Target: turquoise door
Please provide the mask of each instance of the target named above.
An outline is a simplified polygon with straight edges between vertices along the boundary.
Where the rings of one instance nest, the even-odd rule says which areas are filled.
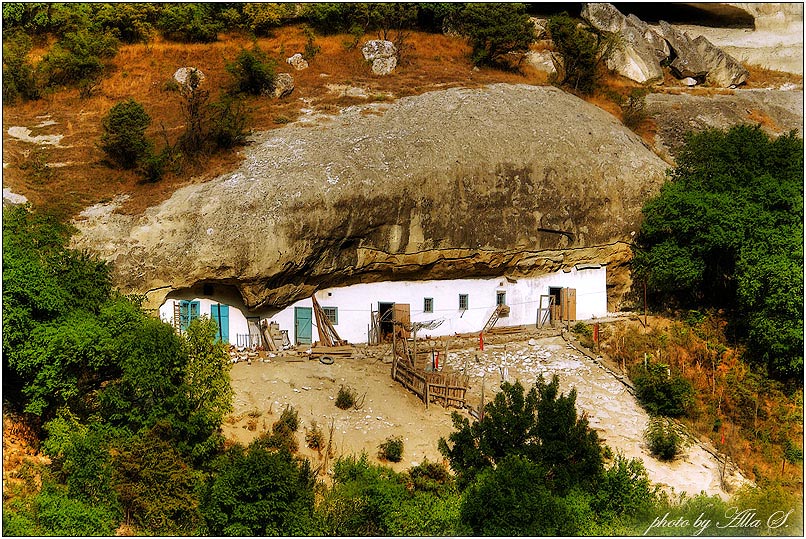
[[[312,308],[308,307],[295,307],[295,340],[296,344],[312,344]]]
[[[218,329],[217,340],[225,343],[229,343],[228,337],[229,333],[229,318],[228,313],[229,305],[213,304],[211,307],[211,318],[216,322]]]
[[[199,317],[200,315],[200,301],[194,301],[182,300],[180,303],[180,326],[182,331],[186,331],[191,321]]]

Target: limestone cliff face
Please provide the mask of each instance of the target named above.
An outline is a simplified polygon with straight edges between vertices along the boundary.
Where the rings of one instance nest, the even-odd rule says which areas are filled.
[[[524,275],[555,271],[582,261],[610,263],[611,299],[616,303],[630,282],[623,265],[629,257],[628,241],[640,225],[640,206],[662,183],[667,165],[610,114],[556,88],[500,84],[481,89],[450,89],[402,99],[395,103],[348,109],[338,116],[311,125],[300,122],[255,136],[239,169],[208,182],[179,189],[169,200],[137,216],[125,216],[94,207],[79,223],[75,247],[91,249],[112,262],[115,282],[126,293],[147,293],[147,307],[157,307],[169,292],[206,282],[235,285],[250,309],[281,307],[309,295],[317,288],[364,281],[469,277],[504,273]]]

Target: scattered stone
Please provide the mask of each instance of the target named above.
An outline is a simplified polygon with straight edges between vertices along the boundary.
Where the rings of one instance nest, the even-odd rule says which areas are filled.
[[[292,65],[296,70],[303,70],[308,68],[309,66],[308,62],[305,60],[301,53],[297,53],[286,59],[288,64]]]
[[[694,86],[698,84],[699,84],[697,80],[691,77],[688,77],[681,79],[681,83],[682,83],[687,86]]]
[[[291,94],[295,87],[293,77],[287,73],[279,73],[275,79],[275,89],[270,93],[271,97],[278,98],[282,98]]]
[[[529,51],[525,56],[525,60],[526,64],[531,66],[537,70],[547,73],[549,75],[554,75],[557,71],[552,53],[549,51]]]
[[[174,80],[180,84],[185,89],[193,90],[201,84],[206,78],[204,74],[200,69],[193,67],[180,67],[173,75]],[[195,86],[192,86],[193,81],[191,76],[195,71]]]
[[[388,75],[394,70],[397,64],[397,50],[393,42],[382,40],[371,40],[366,42],[362,48],[362,53],[365,60],[372,63],[372,72],[378,75]]]

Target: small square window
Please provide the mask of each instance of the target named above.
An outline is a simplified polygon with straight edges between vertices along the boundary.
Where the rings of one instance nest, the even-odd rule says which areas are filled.
[[[468,308],[469,303],[468,298],[468,294],[460,294],[459,297],[459,309],[462,310],[467,310]]]
[[[337,307],[324,307],[323,305],[322,309],[325,315],[331,323],[331,324],[336,325],[338,324],[338,312]]]
[[[424,305],[423,312],[429,313],[433,313],[433,298],[424,298]]]
[[[496,294],[496,305],[498,306],[502,305],[506,305],[506,292],[502,291],[498,291]]]

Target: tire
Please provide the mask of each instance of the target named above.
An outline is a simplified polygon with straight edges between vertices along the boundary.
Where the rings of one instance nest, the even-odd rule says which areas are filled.
[[[320,355],[319,360],[322,364],[329,365],[334,363],[334,358],[330,356],[321,356]]]

